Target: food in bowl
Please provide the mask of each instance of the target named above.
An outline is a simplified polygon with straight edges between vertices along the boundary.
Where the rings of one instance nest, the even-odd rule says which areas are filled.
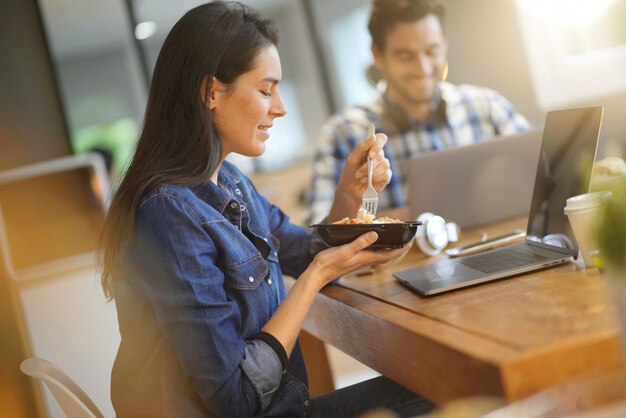
[[[361,207],[358,212],[357,218],[352,218],[346,217],[338,221],[333,222],[333,224],[380,224],[399,223],[403,223],[404,221],[388,217],[382,216],[384,217],[375,218],[373,214],[367,212]]]
[[[399,223],[403,223],[404,221],[387,217],[376,218],[371,221],[366,221],[356,218],[347,218],[347,217],[340,220],[332,223],[337,225],[342,224],[380,224]]]
[[[347,224],[351,225],[358,224],[397,224],[405,222],[403,221],[388,217],[384,217],[374,218],[370,220],[366,220],[357,218],[349,218],[347,217],[340,220],[332,223],[338,225],[343,224]]]

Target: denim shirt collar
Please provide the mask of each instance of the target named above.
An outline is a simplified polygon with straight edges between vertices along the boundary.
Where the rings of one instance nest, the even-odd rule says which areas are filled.
[[[228,205],[234,197],[232,190],[238,190],[241,179],[234,174],[231,164],[226,161],[224,161],[218,172],[218,183],[217,185],[211,181],[192,188],[191,189],[198,197],[210,204],[219,212],[224,215]]]
[[[257,217],[262,215],[259,209],[255,207],[257,202],[250,200],[251,189],[242,181],[241,174],[231,163],[224,161],[218,173],[218,184],[209,181],[204,184],[190,188],[194,194],[209,204],[234,225],[244,231],[249,231],[254,237],[251,242],[261,253],[265,259],[276,259],[276,249],[269,242],[269,231],[263,225]],[[238,207],[243,203],[248,209],[244,211],[232,208],[233,202]],[[253,212],[257,216],[250,216]]]

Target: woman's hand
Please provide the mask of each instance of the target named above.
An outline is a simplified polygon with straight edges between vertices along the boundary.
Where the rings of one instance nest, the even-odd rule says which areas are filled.
[[[360,142],[349,155],[339,180],[335,193],[335,198],[328,217],[328,222],[333,222],[346,217],[355,218],[361,205],[363,193],[367,187],[367,158],[368,154],[373,158],[372,184],[377,191],[381,191],[390,181],[392,174],[389,161],[384,154],[383,148],[387,141],[387,135],[378,133]]]
[[[359,270],[364,267],[374,265],[383,264],[401,255],[410,249],[410,243],[399,249],[371,251],[364,249],[376,241],[379,235],[376,232],[371,231],[360,236],[352,242],[344,245],[330,248],[318,253],[310,265],[307,269],[306,273],[310,273],[315,280],[320,280],[319,284],[321,288],[333,280],[343,275]]]
[[[369,232],[360,236],[352,242],[344,245],[327,249],[318,253],[307,269],[300,276],[270,320],[264,325],[262,330],[274,336],[284,347],[289,356],[302,326],[304,320],[320,289],[333,280],[341,276],[370,265],[382,264],[405,253],[410,247],[410,243],[401,249],[390,250],[370,251],[365,249],[377,240],[378,236],[376,232]]]

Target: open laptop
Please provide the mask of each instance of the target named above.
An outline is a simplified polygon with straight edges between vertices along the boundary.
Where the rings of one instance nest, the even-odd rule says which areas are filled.
[[[462,228],[470,227],[527,214],[533,188],[533,180],[536,172],[543,128],[537,127],[528,131],[487,140],[466,146],[416,155],[409,160],[407,169],[408,203],[412,219],[416,219],[421,213],[430,212],[441,216],[445,219],[456,223]]]
[[[564,211],[567,198],[588,191],[592,165],[594,161],[603,113],[603,107],[591,107],[550,112],[547,114],[536,172],[525,242],[455,259],[446,259],[424,266],[394,273],[396,279],[425,296],[499,279],[548,267],[576,259],[578,248]]]

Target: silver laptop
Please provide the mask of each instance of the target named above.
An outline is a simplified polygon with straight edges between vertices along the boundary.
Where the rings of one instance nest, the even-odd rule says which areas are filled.
[[[483,141],[467,146],[417,155],[409,160],[407,169],[408,203],[411,213],[411,219],[416,219],[421,213],[432,212],[458,224],[461,228],[465,228],[528,214],[528,203],[532,197],[533,181],[537,166],[543,128],[539,127],[528,131]]]
[[[393,273],[395,278],[423,295],[431,295],[540,269],[573,260],[577,257],[578,247],[563,210],[567,198],[588,191],[592,165],[594,161],[603,113],[603,107],[591,107],[550,112],[547,114],[536,171],[525,242],[463,257],[442,260],[429,265]]]

